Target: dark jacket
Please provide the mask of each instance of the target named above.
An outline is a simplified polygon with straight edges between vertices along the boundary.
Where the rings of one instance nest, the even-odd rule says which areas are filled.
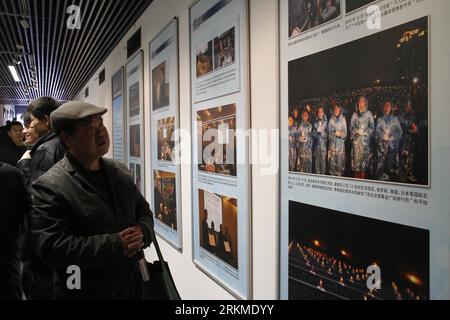
[[[16,167],[18,162],[26,151],[26,147],[19,147],[8,137],[10,139],[6,139],[6,141],[4,145],[0,147],[0,162],[6,163],[12,166]]]
[[[36,254],[55,269],[55,299],[138,299],[142,282],[136,258],[128,259],[123,256],[123,246],[118,234],[122,230],[138,224],[143,230],[145,246],[152,244],[150,232],[153,227],[153,220],[149,205],[137,189],[125,166],[112,160],[102,160],[102,166],[110,188],[109,196],[86,178],[87,171],[69,155],[37,180],[32,186],[32,241]],[[80,267],[82,289],[70,291],[66,286],[68,277],[67,268],[73,265]]]
[[[19,171],[13,167],[0,162],[0,300],[20,300],[22,297],[20,283],[20,269],[18,240],[25,216],[28,212],[30,207],[30,201],[28,193],[25,186],[23,178]]]
[[[27,185],[29,186],[38,178],[45,173],[63,158],[65,153],[65,149],[58,137],[52,130],[50,132],[37,141],[30,151],[31,159],[23,160],[18,164],[18,167],[22,172],[25,177]]]

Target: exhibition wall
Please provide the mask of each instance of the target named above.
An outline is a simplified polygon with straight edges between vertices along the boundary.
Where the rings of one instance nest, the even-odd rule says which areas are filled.
[[[143,79],[141,95],[143,114],[140,124],[140,163],[144,178],[142,189],[148,201],[152,202],[154,184],[166,185],[171,190],[176,186],[176,208],[179,228],[172,226],[172,237],[159,231],[161,248],[183,299],[322,299],[322,293],[338,299],[391,298],[408,292],[415,298],[450,299],[450,217],[449,206],[450,174],[449,111],[446,103],[450,98],[448,89],[450,63],[450,48],[446,32],[450,25],[450,4],[447,0],[321,1],[340,10],[323,9],[323,17],[312,23],[304,14],[305,7],[291,5],[306,1],[274,0],[155,0],[118,45],[76,98],[110,109],[103,119],[108,130],[113,137],[112,91],[111,78],[123,68],[126,79],[126,67],[134,57],[127,58],[127,40],[141,27],[142,71]],[[408,95],[393,72],[381,71],[395,65],[395,46],[419,37],[423,40],[418,45],[417,59],[399,69],[411,70],[411,64],[416,64],[419,75],[411,78],[418,98],[413,104],[421,103],[422,126],[426,143],[422,145],[419,170],[416,175],[382,171],[386,168],[378,164],[383,154],[374,152],[360,155],[375,158],[376,167],[367,169],[358,165],[350,136],[364,136],[363,126],[350,132],[353,109],[347,109],[348,139],[341,143],[347,159],[329,166],[333,154],[323,152],[324,161],[308,162],[314,155],[291,157],[307,144],[309,134],[316,133],[316,139],[328,129],[321,129],[322,122],[316,111],[324,98],[329,102],[344,104],[347,96],[353,99],[363,95],[380,104],[391,92],[396,113]],[[219,109],[222,114],[227,110],[225,123],[253,129],[251,145],[236,147],[255,162],[234,170],[228,167],[220,174],[238,177],[237,187],[226,194],[197,185],[202,165],[160,166],[155,129],[178,126],[190,133],[204,130],[194,122],[198,118],[205,126],[217,127],[214,118]],[[196,4],[226,5],[240,1],[248,10],[246,17],[239,16],[244,25],[237,39],[248,38],[238,51],[246,65],[241,68],[241,89],[227,95],[197,100],[193,88],[195,52],[206,53],[210,48],[193,48],[192,11]],[[245,271],[239,270],[242,283],[234,285],[219,271],[207,266],[200,259],[205,252],[198,243],[203,234],[200,225],[205,207],[209,208],[209,223],[214,220],[230,226],[231,252],[241,252],[244,244],[245,255],[233,255],[227,264],[235,269],[245,259]],[[158,70],[170,66],[158,60],[151,61],[151,45],[175,18],[178,24],[178,100],[174,95],[170,84],[170,109],[155,112],[154,77]],[[390,291],[377,295],[353,287],[365,281],[367,263],[389,268],[387,279]],[[382,26],[366,27],[367,9],[370,4],[381,4]],[[317,119],[301,131],[301,114],[309,105]],[[194,140],[181,149],[183,159],[194,159],[198,141]],[[373,127],[383,115],[383,108],[375,109],[372,103],[369,108],[374,115]],[[324,105],[326,120],[338,122],[330,112],[332,106]],[[104,69],[107,81],[99,86],[97,74]],[[303,145],[292,145],[288,139],[295,135]],[[348,269],[354,272],[348,278],[338,275]],[[155,260],[156,256],[150,249],[146,254],[149,260]],[[408,281],[415,282],[415,291],[407,289]],[[249,200],[242,213],[240,199]],[[236,243],[246,237],[251,240],[249,244]],[[369,78],[373,82],[368,88],[364,83]],[[218,38],[227,36],[228,27]],[[123,108],[128,111],[126,94]],[[115,156],[112,147],[107,157]],[[350,266],[349,260],[362,264]],[[123,151],[130,153],[127,143]],[[126,80],[122,92],[127,92]],[[358,77],[359,72],[367,77]]]
[[[142,34],[142,46],[144,61],[144,84],[145,160],[146,166],[145,173],[147,189],[151,188],[152,174],[150,168],[151,153],[150,120],[151,93],[150,89],[149,44],[174,17],[178,17],[179,25],[180,127],[189,131],[191,127],[190,51],[189,30],[189,8],[194,2],[190,0],[155,0],[127,34],[80,93],[77,99],[103,106],[111,111],[103,117],[105,124],[112,136],[112,112],[111,77],[128,62],[126,49],[127,41],[140,27]],[[250,0],[249,4],[250,56],[251,97],[252,105],[251,127],[257,129],[278,129],[278,96],[277,92],[278,62],[278,0]],[[253,165],[252,170],[252,224],[253,252],[252,257],[253,299],[273,299],[277,298],[278,242],[277,222],[278,218],[278,175],[263,175],[260,170],[266,166]],[[183,252],[181,253],[169,243],[160,238],[160,244],[165,258],[170,264],[172,273],[181,295],[185,299],[236,299],[233,295],[202,272],[193,264],[192,231],[192,167],[184,163],[181,167],[181,203],[183,232],[182,234]],[[98,73],[105,67],[107,81],[98,86]],[[184,151],[187,158],[191,160],[191,151],[189,146]],[[149,261],[155,259],[153,252],[148,252]],[[85,98],[85,88],[89,88],[89,96]],[[113,157],[112,147],[107,157]]]

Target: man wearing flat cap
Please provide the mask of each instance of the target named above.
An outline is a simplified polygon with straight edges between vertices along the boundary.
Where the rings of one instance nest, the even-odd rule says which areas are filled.
[[[78,102],[67,102],[51,114],[52,127],[66,148],[66,157],[35,182],[32,187],[32,238],[35,251],[39,257],[50,264],[55,269],[55,299],[90,299],[137,300],[141,298],[142,278],[138,265],[138,258],[143,248],[150,245],[153,222],[149,205],[137,189],[125,165],[102,157],[109,151],[110,142],[107,130],[103,124],[102,116],[107,110],[90,104]],[[78,284],[76,274],[77,270],[81,270]]]

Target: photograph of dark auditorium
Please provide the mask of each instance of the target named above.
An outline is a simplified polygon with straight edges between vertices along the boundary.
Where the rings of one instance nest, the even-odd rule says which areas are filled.
[[[317,207],[290,201],[289,209],[289,300],[428,300],[430,296],[429,280],[430,282],[429,258],[430,236],[429,231]],[[381,273],[381,289],[375,290],[368,285],[369,275],[367,271],[370,266],[378,266]]]

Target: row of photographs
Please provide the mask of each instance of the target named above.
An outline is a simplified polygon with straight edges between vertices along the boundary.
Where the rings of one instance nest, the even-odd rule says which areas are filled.
[[[342,7],[343,0],[289,0],[289,38],[293,38],[305,32],[341,17]],[[345,0],[346,14],[350,14],[379,0]]]

